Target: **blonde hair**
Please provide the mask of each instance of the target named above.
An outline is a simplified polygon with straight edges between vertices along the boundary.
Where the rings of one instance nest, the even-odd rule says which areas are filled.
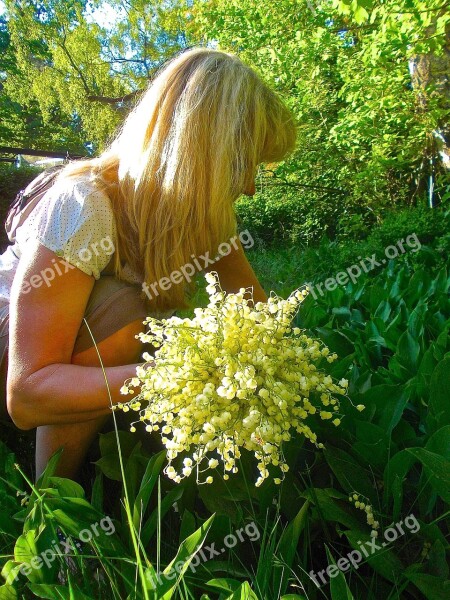
[[[201,47],[188,50],[176,56],[161,69],[126,120],[113,142],[98,158],[71,165],[65,169],[63,175],[74,175],[91,172],[91,176],[103,185],[111,200],[116,220],[118,236],[115,257],[115,273],[120,279],[125,262],[149,285],[166,277],[197,256],[209,251],[214,257],[220,244],[228,240],[236,231],[236,219],[233,204],[255,174],[258,163],[279,161],[294,148],[296,134],[293,118],[286,106],[252,69],[244,64],[235,55]],[[161,289],[150,305],[155,310],[185,307],[186,282],[182,282],[166,291]]]

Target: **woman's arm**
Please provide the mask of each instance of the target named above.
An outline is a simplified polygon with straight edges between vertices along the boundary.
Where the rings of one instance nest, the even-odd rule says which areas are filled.
[[[258,280],[246,256],[241,243],[237,240],[238,249],[233,248],[231,253],[223,257],[212,267],[205,270],[210,271],[217,271],[221,286],[223,290],[229,293],[237,292],[241,288],[253,287],[253,296],[255,302],[267,302],[268,297]]]
[[[47,285],[41,281],[40,287],[33,287],[33,276],[44,273],[46,268],[54,271],[56,255],[39,243],[21,257],[11,292],[10,315],[10,335],[7,392],[8,409],[16,425],[23,429],[29,429],[42,425],[73,423],[93,418],[110,413],[110,403],[102,367],[88,367],[71,364],[74,345],[95,280],[76,268],[64,269]],[[113,404],[125,398],[118,392],[124,380],[135,375],[136,364],[105,368]],[[130,345],[138,361],[141,342],[130,336],[122,342]]]

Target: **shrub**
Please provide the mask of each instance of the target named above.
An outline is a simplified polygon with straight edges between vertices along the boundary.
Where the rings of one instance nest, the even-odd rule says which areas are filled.
[[[30,181],[38,175],[41,169],[34,167],[23,167],[17,168],[13,165],[4,163],[0,163],[0,214],[1,222],[4,223],[9,206],[16,195],[20,190],[27,186]],[[7,245],[8,241],[4,228],[2,226],[0,233],[0,252]]]
[[[374,215],[364,207],[350,206],[342,196],[336,197],[317,197],[317,192],[301,192],[281,186],[268,188],[251,198],[243,196],[236,202],[236,210],[241,227],[250,231],[255,238],[260,240],[266,245],[283,243],[298,244],[306,246],[316,244],[325,236],[333,238],[341,231],[346,229],[346,219],[349,219],[348,215],[357,214],[360,228],[368,230],[369,223],[373,223]]]

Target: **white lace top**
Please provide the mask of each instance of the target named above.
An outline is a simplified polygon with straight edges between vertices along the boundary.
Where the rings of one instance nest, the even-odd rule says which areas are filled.
[[[54,184],[40,201],[21,227],[17,231],[15,244],[10,246],[0,257],[0,307],[9,303],[11,287],[20,258],[28,242],[36,240],[72,265],[97,279],[110,260],[115,248],[116,230],[114,215],[109,198],[92,183],[83,178],[70,178]],[[125,267],[124,278],[131,283],[141,283],[138,277],[129,269]]]

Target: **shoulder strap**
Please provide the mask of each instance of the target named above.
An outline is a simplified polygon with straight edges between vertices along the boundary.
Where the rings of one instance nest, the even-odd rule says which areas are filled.
[[[15,242],[17,230],[25,221],[35,207],[55,181],[63,166],[58,165],[44,171],[29,183],[27,187],[20,191],[10,205],[5,223],[5,228],[8,238],[11,242]]]

